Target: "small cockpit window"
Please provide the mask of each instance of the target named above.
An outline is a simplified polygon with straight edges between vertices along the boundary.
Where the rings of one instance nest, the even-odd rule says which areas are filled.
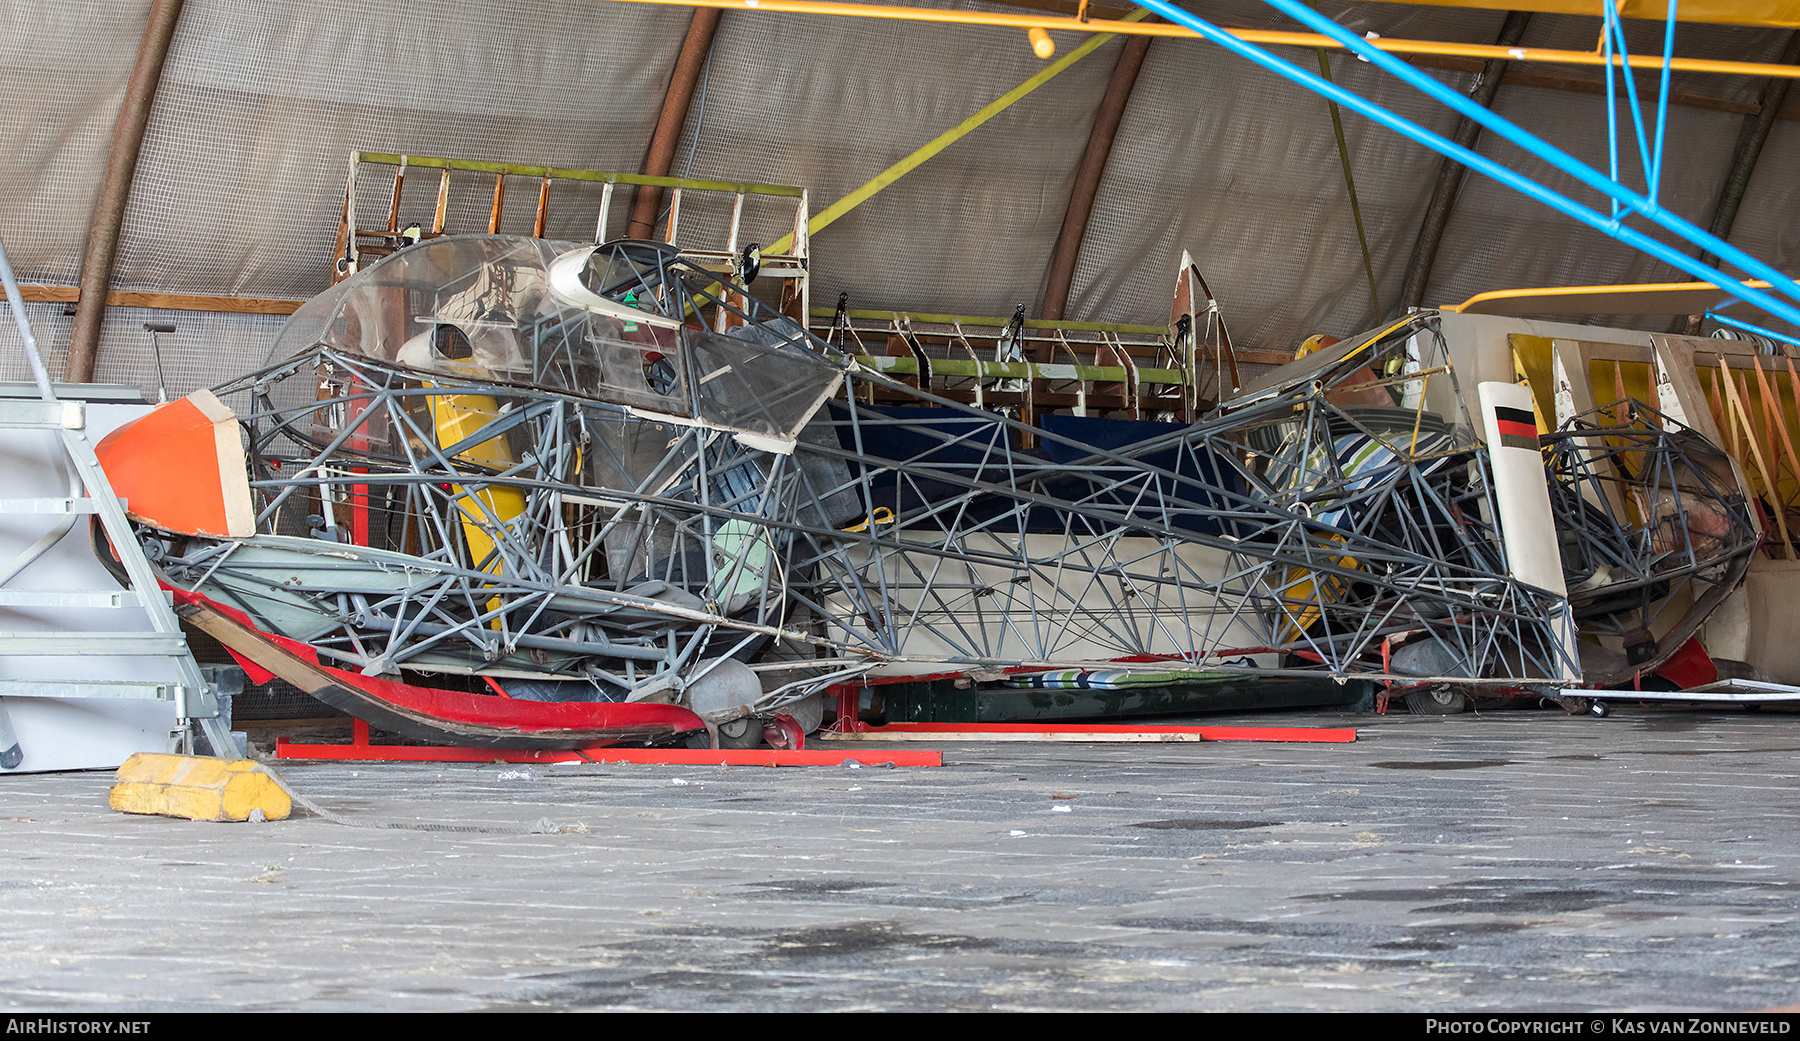
[[[644,375],[646,383],[653,393],[665,396],[676,396],[680,390],[680,379],[672,359],[653,350],[644,353]]]
[[[435,328],[433,344],[435,354],[440,358],[459,361],[471,359],[474,354],[472,345],[466,333],[455,325],[445,324],[438,324]]]

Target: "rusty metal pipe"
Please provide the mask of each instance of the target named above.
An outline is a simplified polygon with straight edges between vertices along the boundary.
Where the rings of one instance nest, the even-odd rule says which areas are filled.
[[[678,55],[665,97],[640,173],[652,176],[668,176],[695,90],[705,66],[721,15],[718,8],[699,7],[695,9]],[[634,192],[627,233],[631,238],[649,238],[654,235],[663,191],[659,186],[639,185]]]
[[[103,178],[90,223],[79,284],[80,290],[63,379],[70,383],[91,383],[96,363],[100,332],[116,256],[117,244],[147,123],[172,37],[183,6],[183,0],[154,0],[121,106]]]
[[[1463,164],[1444,158],[1407,268],[1398,305],[1400,311],[1421,306],[1434,263],[1459,189],[1468,169]],[[1496,59],[1488,61],[1469,95],[1472,101],[1484,107],[1490,107],[1503,78],[1507,62]],[[1495,46],[1514,47],[1522,37],[1531,19],[1530,12],[1513,11],[1507,14]],[[1473,149],[1481,127],[1466,116],[1460,118],[1453,137],[1456,144]]]
[[[1116,133],[1140,72],[1151,38],[1136,35],[1125,42],[1095,118],[1048,268],[1040,317],[1047,320],[1063,320],[1072,284],[1073,273],[1098,190]]]

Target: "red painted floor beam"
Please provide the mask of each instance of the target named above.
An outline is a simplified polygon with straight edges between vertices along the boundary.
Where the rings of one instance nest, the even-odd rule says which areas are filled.
[[[854,750],[842,748],[794,750],[757,749],[751,750],[714,750],[658,748],[593,748],[573,750],[546,750],[364,744],[300,744],[282,738],[277,740],[276,759],[353,761],[559,763],[618,763],[697,766],[839,766],[851,761],[866,766],[942,766],[942,753],[935,750]]]
[[[1356,741],[1355,728],[1326,728],[1091,724],[1077,723],[891,723],[883,727],[870,727],[859,737],[868,740],[880,740],[884,734],[893,737],[932,734],[953,735],[1034,735],[1086,734],[1107,735],[1194,735],[1201,741],[1234,741],[1348,743]],[[834,743],[848,736],[830,735]]]

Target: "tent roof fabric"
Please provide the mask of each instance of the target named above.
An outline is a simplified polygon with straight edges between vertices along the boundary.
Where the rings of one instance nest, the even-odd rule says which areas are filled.
[[[153,110],[120,243],[114,289],[304,299],[328,286],[349,154],[366,150],[637,172],[690,15],[685,9],[593,0],[375,0],[327,5],[289,0],[186,0]],[[1183,248],[1199,262],[1241,347],[1285,351],[1314,331],[1345,335],[1376,324],[1325,101],[1203,42],[1157,38],[1151,45],[1102,179],[1066,313],[1073,321],[1162,322]],[[674,175],[808,186],[815,213],[1043,68],[1020,30],[726,11],[676,152]],[[1117,38],[822,231],[811,244],[814,303],[848,293],[852,307],[1005,316],[1020,302],[1033,314],[1088,133],[1122,43]],[[150,5],[99,0],[22,0],[5,8],[0,73],[10,117],[0,123],[0,232],[22,281],[73,286],[121,97]],[[1511,287],[1675,281],[1671,270],[1477,176],[1464,182],[1426,296],[1432,304]],[[1344,126],[1383,306],[1392,309],[1441,159],[1348,113]],[[1674,211],[1708,225],[1760,81],[1739,77],[1676,75],[1674,87],[1740,110],[1673,107],[1662,197]],[[1777,121],[1730,237],[1736,245],[1788,271],[1800,253],[1799,128]],[[194,316],[161,340],[174,393],[217,382],[261,359],[276,320]],[[1495,109],[1593,165],[1606,167],[1605,100],[1595,93],[1506,85]],[[1504,12],[1471,6],[1324,2],[1319,9],[1361,34],[1493,43]],[[1787,30],[1683,22],[1678,54],[1774,62],[1788,40]],[[1332,57],[1336,80],[1443,134],[1454,131],[1454,115],[1341,52]],[[110,318],[101,343],[101,377],[154,386],[142,316]],[[1594,16],[1538,14],[1524,44],[1589,50],[1598,34]],[[1293,28],[1253,0],[1211,0],[1190,6],[1226,26]],[[1592,196],[1513,148],[1484,138],[1478,147],[1579,197]],[[743,240],[773,241],[784,231],[774,210],[747,213]],[[67,336],[58,306],[33,305],[51,353]],[[528,228],[536,187],[508,194],[509,227]],[[1634,52],[1660,50],[1660,24],[1627,22]],[[431,216],[409,187],[403,221]],[[984,10],[1018,10],[975,0],[920,0]],[[591,237],[592,208],[584,231],[572,215],[560,237]],[[1471,73],[1434,69],[1433,74],[1466,90]],[[452,226],[485,223],[484,214],[452,214]],[[698,228],[729,214],[682,214]],[[1317,68],[1314,53],[1289,51],[1288,59]],[[1772,21],[1798,5],[1768,3]]]

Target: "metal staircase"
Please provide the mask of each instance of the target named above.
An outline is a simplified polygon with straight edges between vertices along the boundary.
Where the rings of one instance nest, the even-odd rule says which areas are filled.
[[[40,395],[39,400],[0,400],[0,429],[48,431],[57,435],[75,479],[66,497],[0,498],[0,515],[34,515],[59,518],[50,531],[0,572],[0,608],[81,608],[122,612],[118,619],[148,618],[151,630],[83,631],[0,631],[0,656],[126,656],[166,658],[168,668],[155,670],[163,679],[124,680],[58,679],[0,679],[0,771],[18,768],[24,756],[6,707],[6,697],[173,700],[181,727],[182,752],[196,751],[196,730],[214,755],[239,754],[219,710],[217,690],[190,652],[167,591],[162,590],[117,496],[113,492],[86,433],[84,402],[57,399],[40,355],[4,247],[0,243],[0,274]],[[85,516],[97,517],[127,578],[127,589],[35,590],[8,587],[14,578]]]

